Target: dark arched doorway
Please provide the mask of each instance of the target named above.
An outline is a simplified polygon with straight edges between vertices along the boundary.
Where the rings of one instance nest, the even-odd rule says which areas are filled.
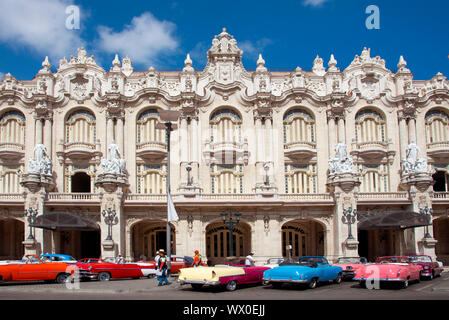
[[[91,192],[91,177],[87,174],[83,172],[76,172],[71,178],[71,188],[72,192],[76,192],[89,193]]]
[[[447,191],[447,181],[446,172],[444,171],[437,171],[436,173],[432,175],[432,177],[435,182],[433,186],[433,190],[437,192],[443,192]]]

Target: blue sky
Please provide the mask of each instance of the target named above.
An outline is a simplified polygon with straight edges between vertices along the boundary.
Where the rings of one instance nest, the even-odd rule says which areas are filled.
[[[20,80],[31,80],[38,71],[45,56],[49,55],[54,71],[59,65],[59,59],[76,55],[76,48],[83,45],[104,69],[108,70],[116,52],[122,58],[128,54],[136,71],[143,71],[152,66],[159,70],[182,70],[186,54],[190,52],[195,70],[203,70],[206,60],[206,53],[214,36],[220,33],[223,27],[236,38],[239,46],[244,50],[243,63],[247,70],[255,70],[258,53],[262,53],[268,69],[272,71],[292,71],[298,66],[309,71],[317,54],[323,58],[326,66],[332,52],[335,56],[342,71],[365,46],[371,48],[371,55],[385,58],[387,67],[395,73],[399,56],[403,55],[416,79],[429,79],[439,71],[449,77],[449,1],[439,0],[418,1],[348,0],[206,1],[202,0],[172,1],[56,0],[0,0],[0,76],[8,72]],[[64,25],[69,15],[64,10],[70,5],[76,5],[80,10],[80,29],[70,30]],[[364,12],[369,5],[376,5],[380,11],[380,29],[367,30],[365,23],[370,14]]]

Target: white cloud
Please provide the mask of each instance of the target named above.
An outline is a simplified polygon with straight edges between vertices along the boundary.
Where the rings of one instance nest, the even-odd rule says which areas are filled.
[[[272,40],[267,38],[263,38],[254,42],[246,40],[238,43],[239,48],[243,50],[247,58],[254,58],[258,57],[259,54],[262,53],[265,47],[272,43]]]
[[[315,7],[320,6],[324,3],[328,1],[329,0],[304,0],[303,3],[303,5],[307,6],[309,5]]]
[[[66,27],[66,21],[70,15],[65,13],[68,6],[73,4],[73,0],[0,0],[0,41],[17,48],[22,47],[34,50],[43,56],[47,55],[54,59],[69,55],[75,52],[77,48],[83,46],[84,42],[80,36],[80,30],[71,30]]]
[[[99,39],[98,42],[98,48],[109,53],[118,53],[122,56],[129,56],[133,63],[144,64],[150,66],[156,66],[160,60],[161,55],[173,53],[178,49],[179,41],[172,35],[177,26],[171,22],[158,20],[151,12],[146,12],[138,17],[133,18],[130,25],[124,26],[123,30],[115,33],[111,28],[104,26],[98,26]]]

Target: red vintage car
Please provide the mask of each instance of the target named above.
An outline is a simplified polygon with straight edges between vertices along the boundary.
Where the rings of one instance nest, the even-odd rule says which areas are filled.
[[[92,274],[97,274],[97,279],[101,281],[109,281],[112,277],[112,279],[123,278],[132,278],[151,277],[155,272],[154,263],[153,265],[146,263],[121,263],[107,262],[101,259],[95,258],[86,258],[80,259],[76,265],[81,269],[79,270],[84,270],[88,269]]]
[[[348,280],[352,279],[355,275],[356,271],[367,263],[367,259],[363,257],[342,257],[337,259],[337,261],[332,265],[336,266],[340,266],[343,269],[342,274],[343,279],[348,279]]]
[[[192,257],[188,256],[175,255],[171,255],[171,274],[175,274],[179,273],[180,269],[193,267],[193,263],[194,259]],[[144,263],[153,265],[154,268],[155,266],[155,261],[140,261],[137,263]],[[200,264],[203,266],[207,266],[207,264],[203,263]]]
[[[403,288],[407,288],[410,282],[413,281],[420,282],[420,275],[421,267],[412,263],[410,258],[406,256],[386,256],[377,258],[376,263],[367,264],[357,270],[353,279],[359,282],[362,287],[367,287],[367,281],[379,282],[379,284],[383,282],[396,282],[401,284]]]
[[[443,267],[436,261],[433,261],[431,257],[426,255],[411,255],[407,257],[410,257],[412,263],[421,267],[421,279],[425,278],[431,280],[435,277],[440,275],[443,271]]]
[[[22,261],[17,261],[14,263],[0,265],[0,282],[17,281],[54,281],[58,283],[65,283],[71,281],[72,278],[76,269],[72,264],[62,263],[44,262],[34,255],[26,255],[26,258]],[[80,271],[80,276],[89,274],[88,268]]]

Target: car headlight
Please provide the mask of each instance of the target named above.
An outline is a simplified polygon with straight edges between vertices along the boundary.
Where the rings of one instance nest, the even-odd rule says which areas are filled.
[[[92,266],[89,266],[88,269],[90,272],[92,270]]]
[[[428,266],[424,266],[424,269],[430,269],[430,267]]]

